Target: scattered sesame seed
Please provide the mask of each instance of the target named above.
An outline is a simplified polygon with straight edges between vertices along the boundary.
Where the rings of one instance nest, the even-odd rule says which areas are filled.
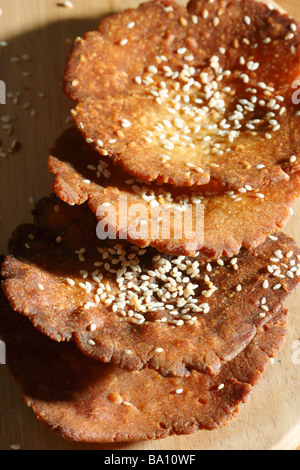
[[[123,128],[127,128],[131,126],[131,123],[126,119],[122,119],[121,125]]]
[[[14,443],[15,444],[11,444],[10,447],[12,450],[19,450],[21,449],[21,445],[20,444]]]
[[[285,36],[285,40],[290,40],[294,38],[294,33],[289,33]]]
[[[187,19],[183,17],[180,17],[180,24],[184,27],[186,27],[188,23]]]

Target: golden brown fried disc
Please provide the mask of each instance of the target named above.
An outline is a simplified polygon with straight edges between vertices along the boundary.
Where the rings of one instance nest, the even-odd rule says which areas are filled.
[[[226,258],[210,262],[203,256],[193,258],[168,256],[151,249],[140,249],[135,245],[113,240],[104,241],[97,240],[94,216],[86,206],[70,207],[54,197],[40,201],[36,209],[36,223],[19,226],[11,239],[10,254],[2,265],[2,287],[13,309],[28,317],[38,329],[56,341],[75,340],[79,348],[87,355],[104,362],[112,362],[128,369],[139,370],[147,366],[160,371],[163,375],[184,376],[194,369],[216,375],[224,363],[232,359],[250,343],[258,328],[274,317],[284,302],[300,283],[300,251],[295,242],[286,235],[279,233],[251,252],[243,249],[236,258]]]
[[[89,144],[101,155],[107,154],[128,173],[140,179],[182,185],[206,184],[212,179],[235,188],[247,185],[257,188],[273,181],[287,181],[291,173],[300,169],[300,109],[295,88],[300,71],[300,26],[291,18],[254,0],[216,0],[210,3],[205,0],[192,0],[186,8],[168,0],[144,2],[137,10],[130,9],[103,19],[97,31],[89,32],[77,39],[68,57],[64,77],[64,91],[77,103],[72,113],[75,124]]]
[[[0,336],[6,341],[7,364],[13,377],[22,389],[25,402],[34,412],[41,423],[65,439],[84,442],[115,442],[157,439],[176,434],[189,434],[201,429],[214,429],[227,424],[237,415],[243,403],[249,400],[253,388],[260,380],[262,374],[270,359],[278,353],[284,341],[286,334],[287,311],[282,311],[264,327],[259,328],[256,335],[247,348],[232,361],[224,366],[216,377],[194,371],[188,377],[182,378],[163,377],[157,372],[147,368],[140,371],[130,371],[111,364],[101,364],[81,354],[73,344],[58,344],[38,332],[28,321],[13,312],[3,295],[0,296]]]
[[[195,256],[199,250],[212,258],[223,256],[232,256],[238,253],[241,247],[254,248],[263,242],[267,236],[282,228],[291,216],[290,210],[300,193],[300,172],[292,175],[289,182],[273,183],[258,191],[247,185],[236,191],[227,190],[219,184],[210,184],[202,187],[182,188],[171,185],[143,182],[132,178],[119,167],[114,165],[108,157],[101,157],[87,144],[75,128],[69,128],[59,137],[49,157],[49,170],[56,175],[52,188],[61,199],[69,204],[81,204],[87,202],[103,228],[104,236],[124,238],[142,247],[151,246],[165,253],[180,255]]]

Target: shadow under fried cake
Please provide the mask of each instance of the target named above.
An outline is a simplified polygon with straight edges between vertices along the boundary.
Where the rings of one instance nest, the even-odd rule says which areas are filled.
[[[270,321],[297,287],[300,279],[300,251],[294,240],[282,233],[278,233],[253,251],[242,250],[236,257],[209,261],[206,257],[200,255],[194,258],[167,256],[153,249],[142,249],[125,241],[115,240],[102,241],[97,238],[95,218],[87,206],[69,206],[54,196],[40,201],[35,210],[35,223],[18,226],[10,241],[9,253],[2,266],[2,287],[13,309],[28,317],[37,328],[58,342],[74,340],[83,353],[103,362],[112,362],[130,370],[140,370],[148,366],[166,376],[186,376],[193,370],[204,371],[213,375],[218,373],[223,364],[237,356],[254,337],[259,327]]]
[[[259,188],[272,182],[286,182],[290,173],[299,170],[300,142],[300,106],[293,102],[293,83],[299,78],[300,48],[299,24],[290,17],[255,0],[208,2],[204,0],[191,0],[186,8],[171,1],[156,0],[144,3],[136,9],[128,9],[101,20],[98,31],[87,32],[82,38],[77,38],[67,60],[64,77],[64,91],[75,103],[72,111],[73,121],[88,143],[101,155],[107,155],[128,173],[142,180],[170,183],[178,186],[201,185],[216,181],[233,189],[249,186]]]
[[[7,365],[14,379],[22,389],[24,401],[34,412],[40,422],[50,430],[69,440],[85,442],[123,442],[164,438],[170,435],[190,434],[200,429],[212,430],[227,424],[237,415],[242,405],[249,400],[253,387],[259,383],[262,374],[270,359],[278,353],[286,337],[287,310],[281,310],[264,326],[258,328],[256,334],[248,346],[234,359],[223,366],[216,376],[194,371],[187,377],[165,377],[153,369],[145,368],[139,371],[130,371],[112,364],[103,364],[83,355],[73,343],[60,343],[53,341],[33,327],[27,319],[13,312],[4,295],[0,291],[0,337],[5,341],[6,347]]]

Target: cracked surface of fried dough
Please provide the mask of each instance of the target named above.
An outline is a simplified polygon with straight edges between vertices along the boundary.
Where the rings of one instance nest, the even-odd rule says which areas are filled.
[[[19,226],[10,242],[10,254],[2,265],[2,287],[13,309],[28,317],[37,328],[56,341],[75,340],[78,347],[87,355],[104,362],[112,362],[132,370],[140,370],[146,366],[160,371],[163,375],[184,376],[194,369],[216,374],[224,363],[234,358],[253,338],[258,328],[273,317],[288,297],[297,288],[300,278],[300,250],[290,237],[279,233],[251,252],[243,249],[237,257],[208,262],[207,258],[200,256],[195,258],[166,256],[153,249],[142,249],[124,242],[112,240],[101,241],[96,237],[94,216],[86,206],[69,206],[54,197],[40,201],[35,211],[36,223]]]
[[[99,154],[107,154],[128,173],[143,180],[164,182],[183,186],[207,184],[210,180],[219,181],[235,189],[247,185],[258,188],[273,181],[287,181],[291,173],[299,170],[300,144],[300,122],[299,105],[292,99],[295,93],[294,84],[300,73],[300,39],[299,25],[290,17],[253,0],[207,2],[203,0],[192,0],[186,8],[171,1],[158,1],[143,3],[137,10],[129,9],[102,19],[98,31],[92,31],[77,39],[68,57],[64,77],[64,91],[77,103],[72,112],[74,122],[84,137]],[[291,164],[290,157],[297,158]]]
[[[115,166],[109,158],[104,156],[99,159],[98,155],[85,141],[75,128],[68,128],[57,140],[51,151],[49,159],[49,169],[55,176],[52,188],[59,198],[69,204],[81,204],[87,201],[91,209],[105,230],[113,236],[125,238],[141,247],[152,246],[162,252],[170,254],[195,256],[199,250],[212,258],[223,256],[232,256],[238,253],[241,247],[252,249],[264,242],[266,237],[282,228],[290,218],[290,210],[300,195],[300,173],[293,174],[288,182],[275,182],[259,190],[247,186],[236,191],[231,191],[215,183],[200,187],[179,188],[172,185],[143,182],[130,177],[119,166]]]
[[[34,328],[28,320],[13,312],[1,292],[0,337],[6,342],[7,364],[14,379],[22,389],[25,402],[34,412],[42,424],[66,439],[84,442],[121,442],[164,438],[174,434],[189,434],[201,429],[214,429],[227,424],[237,415],[242,405],[249,400],[253,387],[258,384],[270,358],[278,354],[286,335],[287,311],[283,310],[265,326],[258,329],[257,333],[247,348],[232,361],[224,366],[216,377],[193,371],[189,377],[181,378],[163,377],[156,371],[147,368],[140,371],[132,371],[110,364],[101,364],[83,355],[70,343],[59,343],[52,341]]]

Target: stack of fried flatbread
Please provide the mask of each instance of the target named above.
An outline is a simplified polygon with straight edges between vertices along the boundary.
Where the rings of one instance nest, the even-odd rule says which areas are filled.
[[[75,102],[72,127],[64,131],[52,147],[48,167],[55,176],[52,195],[39,201],[34,210],[34,223],[18,226],[9,242],[9,253],[3,261],[0,330],[7,346],[7,360],[14,379],[21,385],[25,401],[48,428],[68,439],[91,442],[138,441],[217,428],[228,423],[247,400],[271,358],[278,353],[287,334],[288,313],[283,304],[300,282],[300,249],[292,238],[281,232],[300,193],[300,109],[292,100],[294,83],[300,71],[300,27],[292,18],[253,0],[191,0],[185,8],[171,0],[153,0],[103,19],[98,29],[76,39],[67,60],[63,84],[65,93]]]

